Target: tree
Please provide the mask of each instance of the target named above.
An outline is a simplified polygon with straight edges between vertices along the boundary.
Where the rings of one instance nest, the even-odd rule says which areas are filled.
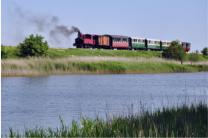
[[[41,56],[45,56],[47,53],[48,48],[48,44],[47,41],[43,41],[44,38],[43,37],[39,35],[35,35],[35,37],[32,33],[29,37],[25,38],[25,39],[22,43],[21,42],[18,46],[20,52],[20,56],[24,57],[33,56],[37,56],[37,57]]]
[[[195,62],[199,61],[199,55],[196,51],[196,53],[190,53],[189,56],[189,61],[191,61],[191,65],[194,61]]]
[[[178,41],[172,41],[169,47],[163,51],[162,55],[164,58],[171,59],[179,60],[181,63],[182,64],[183,64],[183,60],[184,60],[186,54],[185,51]]]
[[[204,49],[200,52],[205,56],[208,56],[208,47],[207,47],[203,48]]]
[[[1,59],[5,59],[9,56],[7,56],[7,52],[4,46],[2,44],[1,46]]]

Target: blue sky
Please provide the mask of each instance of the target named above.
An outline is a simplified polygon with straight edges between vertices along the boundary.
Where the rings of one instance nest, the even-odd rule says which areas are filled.
[[[173,40],[177,39],[192,42],[192,50],[201,50],[203,47],[208,46],[208,24],[207,18],[208,10],[208,4],[207,0],[101,0],[29,0],[2,0],[2,17],[1,15],[2,30],[1,34],[2,38],[2,44],[11,45],[15,45],[22,41],[27,34],[35,33],[39,33],[33,26],[32,24],[23,24],[21,20],[14,16],[13,7],[15,4],[22,8],[26,12],[41,16],[45,16],[46,15],[59,17],[60,23],[69,26],[69,27],[73,25],[79,27],[83,33],[104,34],[116,34],[134,36],[167,40]],[[70,41],[65,42],[65,47],[70,47],[74,40],[73,40],[75,36],[71,36]],[[43,32],[42,35],[46,35]]]

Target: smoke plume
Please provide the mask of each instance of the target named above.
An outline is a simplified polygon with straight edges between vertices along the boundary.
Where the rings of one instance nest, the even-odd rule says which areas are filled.
[[[42,15],[35,14],[29,11],[27,11],[23,9],[16,4],[14,4],[13,12],[13,16],[14,16],[23,22],[24,22],[23,28],[24,27],[25,27],[23,30],[27,30],[25,28],[27,27],[35,28],[35,34],[40,33],[44,34],[44,36],[50,44],[54,45],[56,47],[67,47],[66,45],[66,41],[69,41],[71,35],[77,32],[80,32],[80,30],[76,27],[75,26],[69,27],[65,25],[61,24],[59,18],[56,16],[52,16],[46,15],[40,14]],[[18,22],[17,23],[18,25]],[[66,46],[63,46],[64,45]],[[69,48],[69,45],[68,46]]]

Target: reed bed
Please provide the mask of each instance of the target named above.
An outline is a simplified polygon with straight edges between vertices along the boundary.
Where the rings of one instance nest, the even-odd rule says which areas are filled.
[[[154,73],[177,72],[191,72],[204,71],[208,71],[208,65],[181,65],[176,61],[172,61],[159,58],[136,58],[114,57],[68,57],[66,58],[34,58],[12,59],[3,59],[1,62],[2,71],[1,74],[3,76],[35,76],[39,75],[62,74],[73,74],[92,73],[96,74],[105,73],[115,74],[124,73]]]
[[[62,119],[60,119],[61,125],[57,129],[47,128],[48,129],[42,128],[27,129],[22,133],[14,132],[12,128],[11,128],[8,136],[11,137],[208,137],[208,107],[206,103],[200,104],[188,106],[189,105],[184,105],[181,107],[163,108],[162,110],[158,110],[152,113],[147,111],[139,115],[134,115],[120,116],[109,118],[105,120],[97,118],[95,119],[84,118],[79,122],[73,121],[69,128]]]

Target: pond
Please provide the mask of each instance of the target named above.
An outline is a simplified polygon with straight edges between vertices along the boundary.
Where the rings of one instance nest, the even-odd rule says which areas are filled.
[[[2,90],[1,94],[2,102],[2,134],[8,133],[10,126],[15,130],[23,131],[26,128],[45,127],[57,128],[60,124],[59,117],[63,118],[64,121],[68,126],[73,119],[78,121],[83,117],[87,117],[94,118],[98,116],[105,119],[108,116],[139,113],[145,110],[153,111],[159,108],[174,106],[179,106],[183,104],[188,104],[201,102],[207,102],[208,94],[208,72],[203,72],[201,73],[184,73],[162,74],[133,74],[111,75],[65,75],[55,76],[33,77],[8,77],[2,78],[2,82],[1,86]]]

